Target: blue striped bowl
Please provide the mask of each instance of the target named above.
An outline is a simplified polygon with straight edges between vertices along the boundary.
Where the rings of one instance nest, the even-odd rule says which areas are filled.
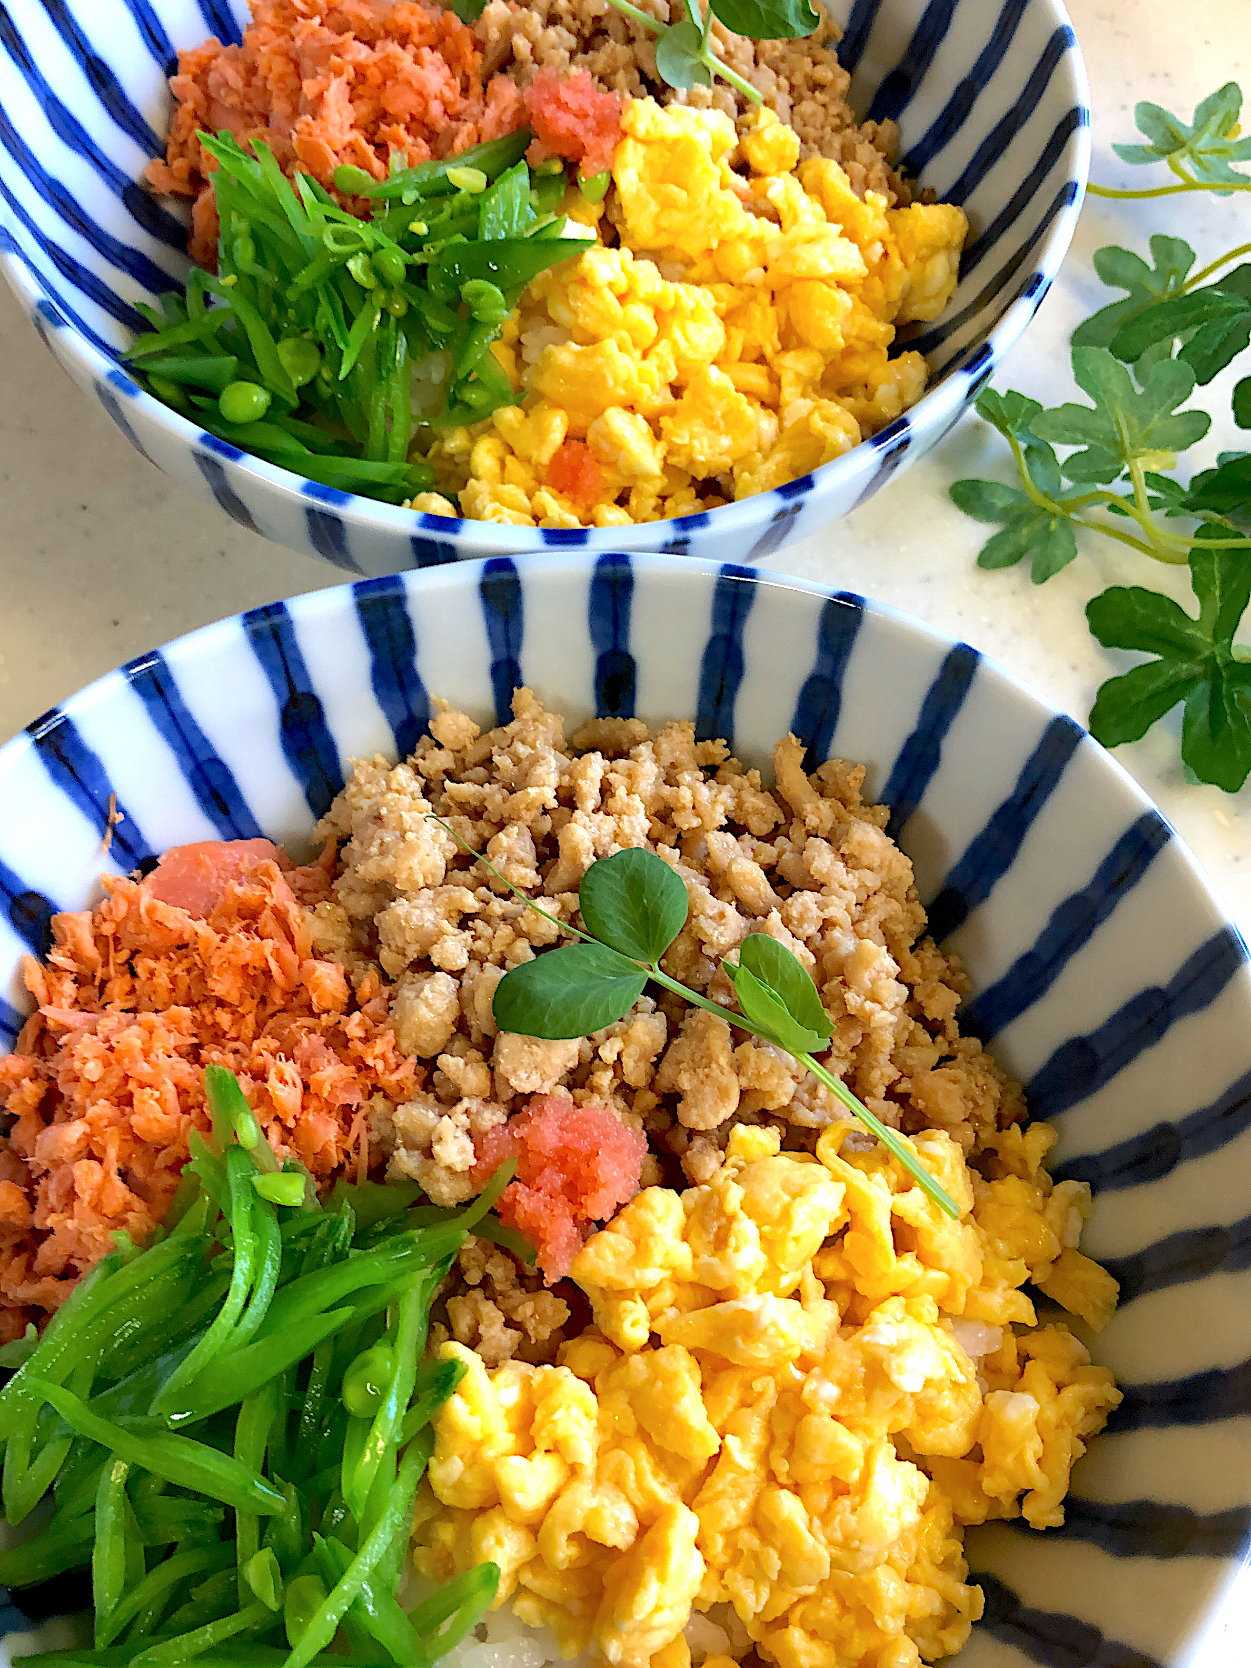
[[[530,530],[416,513],[318,486],[210,436],[139,389],[117,360],[142,322],[133,305],[181,283],[186,271],[184,226],[137,184],[149,159],[162,151],[169,101],[165,79],[177,51],[212,34],[237,40],[247,0],[0,0],[0,264],[43,338],[80,386],[95,397],[141,454],[252,530],[365,576],[470,557],[558,548],[662,550],[750,562],[848,512],[945,435],[1029,323],[1061,264],[1079,212],[1089,161],[1088,91],[1081,57],[1061,0],[832,0],[831,10],[847,23],[840,57],[853,74],[852,103],[873,118],[899,120],[905,166],[943,199],[964,206],[973,225],[957,292],[945,316],[906,345],[926,352],[936,383],[912,410],[839,460],[784,487],[719,510],[623,530]]]
[[[1012,1524],[970,1534],[969,1548],[988,1606],[965,1659],[970,1668],[1178,1668],[1249,1542],[1251,1507],[1251,976],[1242,939],[1222,918],[1189,854],[1123,771],[1069,718],[1055,714],[972,649],[853,595],[694,560],[569,553],[371,580],[250,611],[139,658],[39,719],[0,753],[0,1047],[20,1025],[19,961],[43,948],[49,913],[91,901],[100,869],[131,870],[174,842],[262,834],[299,845],[337,791],[350,756],[406,753],[423,730],[434,694],[501,721],[520,680],[577,722],[593,713],[697,717],[700,734],[731,736],[741,757],[766,765],[773,740],[790,728],[807,741],[814,765],[833,752],[869,763],[868,790],[892,806],[890,829],[911,855],[934,933],[962,953],[976,983],[963,1020],[1027,1086],[1033,1109],[1059,1126],[1058,1173],[1090,1180],[1098,1198],[1087,1245],[1121,1280],[1123,1306],[1098,1346],[1127,1395],[1078,1471],[1064,1529],[1041,1535]],[[120,820],[107,859],[100,845],[114,794]]]

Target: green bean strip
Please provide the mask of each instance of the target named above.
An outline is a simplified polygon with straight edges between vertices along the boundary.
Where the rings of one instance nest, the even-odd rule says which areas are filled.
[[[345,1476],[343,1495],[354,1514],[363,1526],[365,1507],[385,1456],[394,1452],[401,1426],[413,1392],[418,1362],[426,1331],[428,1298],[425,1291],[415,1287],[404,1293],[400,1300],[395,1342],[392,1350],[393,1368],[382,1402],[369,1427],[356,1462]]]
[[[271,1382],[243,1400],[237,1417],[233,1451],[234,1457],[240,1464],[260,1473],[263,1469],[268,1438],[277,1410],[278,1396],[276,1384]],[[248,1591],[244,1575],[245,1566],[260,1548],[260,1526],[258,1513],[237,1510],[235,1524],[236,1562],[238,1573],[240,1604],[247,1603]]]
[[[358,1612],[369,1633],[399,1663],[419,1665],[424,1657],[421,1639],[396,1599],[379,1584],[376,1571],[373,1579],[367,1578],[362,1582],[360,1592],[344,1618]],[[334,1535],[315,1537],[315,1548],[321,1573],[332,1586],[344,1577],[351,1566],[353,1555],[350,1549]]]
[[[96,1621],[96,1642],[98,1647],[106,1647],[116,1639],[126,1627],[158,1598],[168,1599],[169,1591],[181,1582],[200,1574],[216,1572],[232,1562],[232,1548],[229,1542],[219,1542],[212,1545],[178,1552],[160,1563],[131,1590],[118,1600],[102,1626],[98,1609]]]
[[[95,1538],[92,1555],[92,1580],[94,1617],[94,1642],[98,1648],[107,1645],[116,1634],[108,1632],[112,1617],[125,1589],[126,1563],[125,1518],[125,1486],[130,1467],[125,1461],[115,1460],[101,1472],[95,1508]]]
[[[241,1147],[233,1146],[227,1151],[225,1169],[229,1200],[229,1216],[234,1252],[234,1261],[229,1290],[224,1304],[208,1330],[169,1377],[153,1401],[152,1411],[160,1415],[176,1405],[179,1394],[197,1375],[227,1347],[238,1324],[256,1272],[257,1240],[253,1225],[253,1211],[260,1203],[251,1185],[256,1169],[248,1153]]]
[[[146,1436],[136,1435],[114,1422],[97,1417],[78,1397],[61,1387],[31,1379],[30,1390],[48,1401],[72,1429],[113,1451],[116,1457],[155,1473],[169,1481],[241,1509],[269,1515],[283,1510],[283,1497],[272,1485],[234,1460],[212,1448],[179,1435],[161,1432]]]
[[[258,1600],[234,1615],[212,1622],[192,1631],[157,1643],[131,1658],[131,1668],[154,1668],[161,1664],[181,1664],[203,1656],[205,1652],[240,1634],[256,1628],[264,1628],[272,1622],[272,1612]]]
[[[0,1551],[0,1584],[11,1589],[18,1589],[38,1584],[66,1571],[78,1568],[89,1561],[95,1535],[93,1514],[72,1516],[59,1512],[39,1535],[21,1544]]]
[[[287,1668],[307,1668],[317,1653],[329,1645],[344,1613],[356,1598],[387,1549],[398,1526],[410,1523],[417,1488],[425,1463],[424,1455],[409,1453],[401,1462],[399,1474],[376,1524],[350,1565],[312,1617],[307,1629],[287,1659]]]
[[[212,1417],[257,1390],[269,1380],[301,1361],[314,1346],[352,1320],[355,1310],[345,1307],[299,1321],[299,1328],[280,1336],[254,1340],[237,1353],[232,1353],[211,1364],[205,1375],[189,1385],[165,1415],[166,1423],[174,1429]]]
[[[427,1661],[455,1647],[483,1617],[498,1589],[500,1570],[494,1563],[484,1562],[452,1579],[409,1613],[409,1622],[427,1643]]]
[[[463,1361],[423,1361],[417,1369],[414,1396],[404,1416],[398,1440],[401,1447],[405,1447],[419,1431],[428,1425],[438,1410],[452,1395],[464,1376],[466,1369]]]
[[[257,1243],[255,1283],[246,1308],[231,1336],[228,1347],[233,1351],[242,1348],[258,1331],[264,1320],[277,1288],[281,1265],[282,1244],[276,1209],[272,1203],[257,1194],[252,1202]]]
[[[162,1630],[162,1637],[175,1637],[233,1612],[238,1601],[235,1571],[227,1567],[192,1589],[191,1598],[168,1617]]]

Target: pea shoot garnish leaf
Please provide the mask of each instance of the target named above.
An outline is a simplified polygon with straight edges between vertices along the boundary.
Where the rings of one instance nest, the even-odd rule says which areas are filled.
[[[1093,599],[1086,611],[1092,632],[1102,645],[1152,657],[1102,684],[1090,716],[1091,732],[1109,748],[1137,739],[1182,702],[1181,758],[1194,778],[1237,792],[1251,771],[1251,657],[1236,640],[1251,592],[1251,453],[1230,451],[1184,477],[1177,462],[1211,430],[1211,416],[1186,402],[1251,349],[1251,247],[1242,242],[1195,272],[1195,252],[1183,239],[1158,233],[1150,238],[1150,260],[1116,245],[1100,248],[1093,259],[1100,280],[1125,293],[1078,325],[1072,336],[1073,378],[1091,402],[1046,409],[1020,393],[983,390],[976,409],[1005,439],[1016,467],[1017,481],[961,480],[951,486],[951,498],[969,515],[999,527],[977,557],[983,568],[1005,567],[1027,557],[1036,583],[1050,578],[1077,557],[1079,532],[1096,533],[1153,560],[1186,567],[1199,608],[1197,618],[1162,594],[1139,586],[1113,587]],[[1151,197],[1206,190],[1220,197],[1251,188],[1251,177],[1231,165],[1251,158],[1251,143],[1236,134],[1242,93],[1232,82],[1200,103],[1189,125],[1152,104],[1139,104],[1135,117],[1149,144],[1114,147],[1123,159],[1134,164],[1166,163],[1174,183],[1130,192],[1091,186],[1092,196]],[[1251,429],[1251,375],[1234,385],[1230,411],[1236,425]]]
[[[687,89],[697,86],[712,86],[713,73],[705,59],[705,40],[701,29],[687,19],[669,27],[656,43],[656,64],[658,73],[665,82],[678,89]]]
[[[819,25],[820,17],[808,0],[711,0],[711,9],[718,19],[732,32],[751,39],[784,39],[804,37],[811,34]]]
[[[783,39],[807,36],[819,26],[820,17],[808,0],[707,0],[703,11],[698,0],[684,0],[686,16],[665,24],[626,0],[609,0],[616,9],[656,37],[656,65],[659,78],[677,89],[711,85],[714,78],[720,78],[756,105],[763,102],[761,91],[723,61],[716,51],[710,30],[714,17],[733,33],[752,39]]]
[[[591,863],[582,880],[578,895],[585,931],[559,919],[506,878],[444,819],[428,813],[460,846],[527,906],[582,942],[547,950],[507,972],[494,991],[493,1014],[499,1029],[550,1040],[588,1036],[625,1018],[650,982],[793,1056],[895,1156],[946,1214],[958,1218],[959,1208],[928,1170],[912,1144],[882,1123],[814,1054],[827,1050],[834,1031],[812,978],[789,948],[763,933],[750,934],[740,943],[737,960],[720,964],[736,990],[739,1013],[680,983],[661,968],[660,959],[686,923],[688,906],[684,882],[660,856],[642,849],[625,850]]]

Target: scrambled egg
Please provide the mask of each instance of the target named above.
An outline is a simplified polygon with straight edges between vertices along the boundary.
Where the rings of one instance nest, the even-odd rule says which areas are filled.
[[[1084,1183],[1052,1184],[1042,1164],[1055,1133],[1041,1124],[995,1137],[988,1180],[966,1169],[959,1147],[941,1131],[917,1136],[914,1149],[961,1207],[959,1222],[946,1218],[883,1147],[865,1145],[857,1125],[841,1124],[822,1132],[816,1155],[781,1153],[776,1130],[739,1126],[713,1179],[681,1194],[648,1187],[585,1244],[572,1273],[591,1301],[595,1325],[563,1347],[558,1366],[508,1363],[492,1371],[460,1344],[442,1346],[468,1373],[435,1422],[435,1446],[417,1515],[418,1568],[438,1580],[490,1558],[502,1569],[500,1595],[526,1624],[551,1626],[568,1656],[589,1647],[615,1668],[690,1668],[685,1630],[693,1613],[729,1603],[762,1657],[782,1668],[914,1668],[960,1649],[983,1605],[963,1557],[963,1526],[1020,1514],[1035,1528],[1061,1523],[1071,1467],[1121,1395],[1064,1325],[1038,1327],[1026,1280],[1098,1327],[1115,1306],[1116,1282],[1075,1248],[1090,1196]]]
[[[915,351],[887,357],[898,324],[936,318],[951,296],[968,221],[956,206],[924,203],[890,210],[880,194],[858,199],[838,163],[815,157],[798,166],[796,133],[763,108],[741,143],[724,113],[628,99],[613,168],[618,247],[596,246],[533,282],[498,345],[498,358],[524,398],[473,429],[451,429],[429,454],[442,490],[414,500],[414,507],[454,514],[450,493],[467,516],[515,525],[613,526],[691,513],[781,485],[843,454],[916,401],[926,384],[926,365]],[[585,443],[593,457],[594,502],[573,500],[547,477],[554,455],[569,440]],[[603,213],[572,193],[565,210],[593,225]],[[750,179],[730,165],[745,162]]]

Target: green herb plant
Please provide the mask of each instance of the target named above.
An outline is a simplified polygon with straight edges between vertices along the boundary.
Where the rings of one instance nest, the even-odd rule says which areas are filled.
[[[609,0],[616,9],[656,37],[656,71],[663,82],[678,89],[712,85],[714,78],[720,78],[756,104],[762,103],[762,94],[718,55],[711,37],[712,22],[717,19],[731,32],[754,40],[799,38],[809,36],[819,26],[820,16],[808,0],[709,0],[702,14],[698,0],[681,0],[686,16],[665,23],[626,0]],[[453,9],[463,21],[472,22],[479,18],[486,0],[452,0]]]
[[[406,1612],[395,1596],[407,1554],[415,1494],[432,1448],[431,1420],[462,1376],[460,1363],[421,1360],[432,1297],[468,1231],[517,1242],[489,1213],[516,1166],[503,1165],[477,1200],[461,1213],[418,1204],[416,1186],[337,1185],[323,1208],[304,1170],[272,1152],[232,1073],[210,1066],[204,1074],[213,1140],[191,1134],[192,1154],[163,1228],[141,1252],[126,1238],[81,1281],[38,1339],[28,1338],[0,1397],[3,1507],[10,1526],[23,1524],[51,1489],[53,1510],[29,1538],[0,1552],[0,1584],[19,1589],[83,1568],[92,1576],[93,1644],[23,1659],[60,1668],[155,1668],[195,1661],[199,1668],[379,1664],[426,1668],[477,1624],[499,1587],[497,1565],[481,1563]]]
[[[496,987],[492,1009],[499,1029],[550,1040],[585,1037],[625,1017],[650,982],[792,1055],[902,1163],[930,1198],[955,1219],[959,1208],[922,1162],[913,1145],[883,1123],[814,1056],[828,1048],[833,1029],[811,976],[789,949],[764,933],[751,933],[740,943],[737,960],[720,963],[734,987],[738,1013],[673,979],[659,964],[687,921],[688,899],[682,878],[657,854],[633,847],[591,863],[578,888],[583,930],[550,914],[464,841],[450,823],[432,814],[432,819],[523,903],[579,942],[547,950],[508,972]]]
[[[287,180],[266,144],[256,140],[248,152],[228,133],[198,136],[218,165],[212,179],[220,225],[217,275],[193,267],[184,293],[163,296],[162,311],[141,307],[153,329],[136,340],[127,357],[151,392],[221,439],[330,487],[398,504],[434,484],[423,453],[439,427],[477,422],[517,395],[490,350],[526,285],[540,273],[583,250],[586,238],[555,212],[568,184],[561,164],[532,176],[523,157],[532,136],[528,127],[445,160],[404,168],[397,153],[385,182],[349,164],[335,170],[336,190],[373,206],[371,219],[348,212],[308,174]]]
[[[1124,293],[1081,324],[1071,337],[1073,378],[1088,401],[1049,409],[1017,392],[983,391],[976,410],[1005,438],[1016,465],[1018,484],[962,479],[950,494],[964,512],[997,527],[977,558],[982,568],[1005,568],[1027,558],[1034,583],[1044,583],[1077,556],[1079,530],[1107,537],[1153,560],[1188,568],[1197,616],[1153,589],[1110,587],[1087,605],[1089,628],[1103,646],[1152,656],[1100,686],[1089,720],[1092,734],[1110,748],[1136,739],[1183,702],[1181,757],[1196,778],[1234,793],[1251,774],[1251,654],[1235,640],[1251,594],[1251,453],[1231,450],[1184,482],[1177,474],[1177,458],[1203,440],[1212,424],[1208,413],[1189,404],[1196,392],[1246,353],[1251,342],[1251,262],[1251,243],[1240,243],[1196,271],[1194,249],[1173,235],[1151,236],[1148,259],[1115,245],[1097,250],[1093,265],[1104,285]],[[1173,182],[1136,191],[1090,186],[1092,196],[1142,200],[1201,191],[1224,197],[1251,190],[1251,176],[1234,165],[1251,159],[1251,138],[1239,138],[1242,90],[1232,81],[1199,104],[1189,125],[1153,103],[1137,104],[1135,119],[1147,144],[1113,146],[1120,158],[1134,165],[1165,163]],[[1232,390],[1233,421],[1251,429],[1251,374]]]

